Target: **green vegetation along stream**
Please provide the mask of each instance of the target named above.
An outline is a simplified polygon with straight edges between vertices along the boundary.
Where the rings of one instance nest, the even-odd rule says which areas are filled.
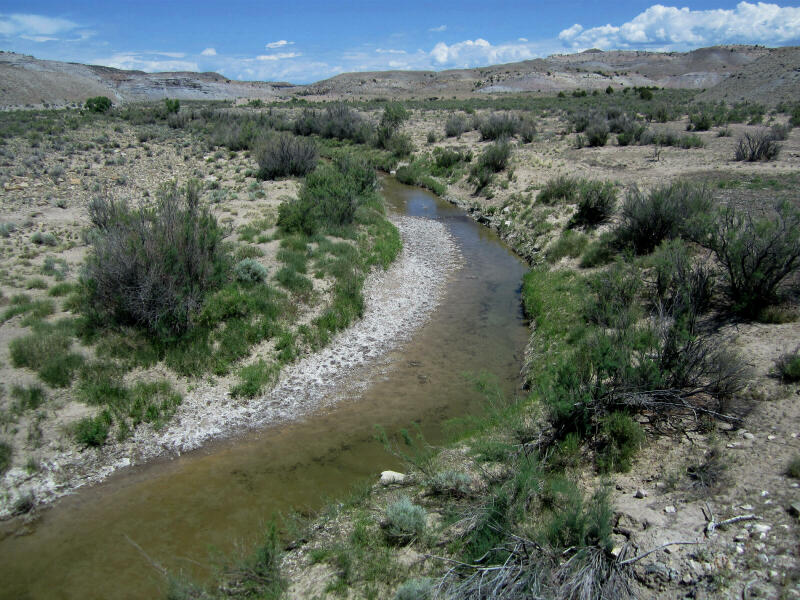
[[[373,437],[376,423],[392,431],[417,422],[430,443],[444,440],[447,420],[480,410],[481,398],[465,374],[487,371],[498,376],[506,392],[513,393],[520,383],[520,372],[527,333],[520,306],[520,283],[526,267],[492,232],[475,223],[460,211],[426,192],[385,179],[384,194],[391,212],[443,221],[458,244],[465,264],[450,277],[438,308],[408,342],[392,352],[368,373],[358,374],[367,382],[358,394],[297,421],[249,433],[240,438],[211,444],[196,452],[120,472],[102,484],[83,490],[46,510],[25,535],[0,539],[0,598],[156,598],[166,582],[150,560],[171,571],[201,578],[209,575],[215,551],[228,555],[237,548],[247,549],[257,542],[261,526],[272,514],[316,509],[332,498],[342,497],[355,482],[376,476],[380,470],[399,467]]]

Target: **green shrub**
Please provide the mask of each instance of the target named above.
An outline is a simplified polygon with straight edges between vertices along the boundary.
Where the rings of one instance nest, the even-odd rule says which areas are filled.
[[[258,179],[274,179],[287,176],[304,176],[315,169],[318,158],[317,146],[313,141],[305,138],[295,137],[285,132],[265,139],[257,148],[255,154],[259,167],[257,175]]]
[[[570,222],[570,227],[581,227],[592,228],[605,222],[612,216],[617,200],[617,194],[615,186],[609,182],[598,182],[582,182],[579,187],[579,193],[577,210]]]
[[[484,119],[480,122],[479,129],[482,140],[497,140],[503,138],[511,138],[518,132],[520,125],[520,119],[516,116],[510,113],[492,113],[488,118]]]
[[[52,276],[57,281],[63,281],[69,272],[69,267],[67,263],[64,259],[58,259],[51,257],[46,257],[43,264],[41,271],[42,274]]]
[[[274,382],[279,372],[279,366],[261,360],[253,364],[244,367],[238,372],[239,382],[231,388],[231,395],[234,397],[246,397],[251,398],[256,396],[261,393],[266,386]]]
[[[704,111],[694,113],[689,114],[689,124],[687,128],[696,131],[708,131],[711,127],[713,123],[712,116],[711,114]]]
[[[237,280],[243,283],[255,283],[265,281],[268,275],[268,269],[253,258],[245,258],[237,263],[234,268],[234,274]]]
[[[469,124],[467,118],[459,114],[451,114],[447,119],[445,125],[445,137],[460,137],[465,132],[469,130]]]
[[[665,239],[671,239],[687,233],[694,217],[708,212],[711,208],[711,197],[708,190],[688,183],[679,182],[656,187],[646,194],[635,187],[628,193],[622,206],[620,222],[615,230],[615,236],[618,243],[623,246],[632,248],[637,254],[648,254]]]
[[[75,441],[80,445],[86,447],[99,447],[105,444],[107,439],[112,421],[110,413],[104,410],[102,413],[94,417],[85,417],[77,421],[72,428],[72,434]]]
[[[433,584],[432,580],[425,578],[420,579],[410,579],[401,584],[395,593],[394,600],[430,600],[433,596]]]
[[[595,123],[586,128],[585,133],[589,146],[594,147],[598,147],[605,146],[607,142],[609,134],[609,129],[608,124],[604,121]]]
[[[518,133],[523,143],[530,143],[534,141],[537,133],[535,123],[532,118],[524,118],[519,121]]]
[[[415,149],[411,138],[408,134],[400,133],[394,133],[385,144],[385,149],[391,152],[393,156],[400,158],[406,157],[412,154]]]
[[[663,243],[652,256],[656,275],[655,297],[659,309],[663,311],[691,333],[694,332],[697,317],[707,311],[710,307],[714,286],[714,278],[712,270],[705,264],[692,265],[684,242],[680,240],[671,240]]]
[[[548,181],[540,192],[536,198],[537,202],[547,205],[551,205],[557,202],[573,203],[577,195],[581,181],[576,178],[570,177],[566,175],[560,175],[555,178]]]
[[[16,385],[12,387],[11,396],[15,400],[12,406],[12,411],[18,414],[31,410],[35,410],[45,403],[46,399],[45,391],[42,387],[37,385],[25,386],[20,386]]]
[[[13,450],[12,446],[8,443],[4,441],[0,441],[0,476],[4,475],[5,473],[10,467],[12,463],[13,455]]]
[[[597,491],[588,502],[584,501],[581,493],[576,484],[562,477],[553,477],[546,481],[542,494],[543,503],[550,511],[544,525],[544,538],[549,545],[556,549],[596,546],[607,550],[611,549],[611,533],[613,512],[606,491]]]
[[[633,458],[644,440],[644,433],[640,425],[633,420],[630,416],[622,412],[614,412],[603,418],[601,422],[596,461],[601,472],[626,472],[630,470]]]
[[[345,155],[336,160],[334,164],[321,165],[306,177],[305,182],[296,199],[285,201],[279,208],[278,226],[286,232],[311,235],[321,230],[325,231],[352,223],[357,207],[369,200],[374,199],[377,181],[374,171],[367,162]]]
[[[93,97],[86,100],[84,107],[91,112],[104,113],[111,109],[112,103],[108,97],[102,96],[96,96],[98,97]]]
[[[800,269],[800,211],[787,202],[777,207],[773,217],[759,217],[730,205],[718,211],[706,230],[706,234],[699,237],[698,241],[710,248],[723,266],[729,294],[733,302],[735,311],[750,317],[756,316],[765,305],[776,302],[778,289],[785,279]]]
[[[164,107],[168,115],[169,114],[174,114],[179,112],[180,108],[180,102],[178,99],[174,99],[164,98]]]
[[[394,543],[408,543],[414,539],[420,537],[424,532],[426,524],[426,514],[423,508],[412,503],[409,498],[404,496],[388,505],[385,512],[385,520],[383,524],[385,534],[388,540]]]
[[[69,352],[72,342],[69,336],[55,327],[43,327],[36,330],[30,335],[12,340],[9,345],[11,362],[14,367],[26,367],[36,371],[41,379],[46,383],[55,387],[64,387],[70,384],[75,372],[81,365],[83,361],[82,356]]]
[[[595,295],[594,299],[587,308],[587,317],[590,321],[605,327],[618,327],[630,322],[631,312],[636,307],[635,302],[641,287],[641,277],[638,269],[635,265],[618,260],[612,266],[596,275],[590,282],[590,286]]]
[[[436,473],[427,483],[432,493],[436,495],[459,497],[465,496],[469,491],[471,480],[469,476],[464,473],[450,470],[444,470]]]
[[[639,95],[642,100],[652,100],[653,98],[653,94],[651,90],[645,87],[639,89]]]
[[[775,139],[771,131],[767,130],[763,130],[755,133],[746,133],[738,141],[734,153],[734,160],[754,162],[759,161],[769,161],[777,158],[781,147]]]
[[[597,239],[591,242],[586,248],[581,258],[580,268],[591,268],[604,265],[610,263],[614,258],[617,252],[615,245],[614,235],[610,232],[605,232]]]
[[[194,314],[199,310],[207,293],[221,285],[227,273],[229,262],[228,249],[222,244],[225,233],[209,210],[199,202],[199,182],[191,181],[180,191],[174,182],[163,185],[159,190],[156,203],[153,207],[141,206],[131,210],[125,203],[105,198],[97,198],[90,203],[89,212],[96,233],[87,264],[83,284],[87,300],[84,311],[94,322],[142,326],[162,338],[186,332]]]
[[[511,143],[506,139],[500,139],[500,140],[488,146],[478,159],[478,163],[489,168],[494,172],[499,172],[506,168],[512,152]]]
[[[800,479],[800,455],[796,454],[790,461],[788,465],[787,464],[786,475],[796,479]],[[2,471],[2,467],[0,464],[0,474]]]
[[[796,351],[793,353],[788,353],[781,356],[777,361],[776,366],[778,374],[783,382],[792,383],[800,381],[800,353]]]
[[[576,258],[580,256],[584,250],[588,242],[588,236],[571,230],[563,231],[561,236],[549,246],[546,252],[547,259],[550,263],[554,263],[566,256],[572,258]]]
[[[43,233],[39,231],[35,231],[31,237],[31,241],[35,244],[40,245],[51,246],[55,246],[59,243],[56,238],[53,234],[49,233]]]

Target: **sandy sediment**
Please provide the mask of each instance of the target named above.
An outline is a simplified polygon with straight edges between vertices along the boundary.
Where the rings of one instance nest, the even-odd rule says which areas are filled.
[[[0,501],[0,517],[9,514],[17,498],[32,493],[38,505],[46,503],[86,485],[101,481],[117,470],[162,456],[176,455],[199,447],[212,440],[237,435],[247,430],[298,418],[336,401],[340,390],[368,382],[352,380],[366,377],[367,367],[409,338],[427,319],[441,299],[448,275],[461,265],[461,256],[455,242],[443,223],[426,219],[402,216],[392,218],[403,238],[403,251],[387,271],[375,270],[367,279],[363,290],[366,308],[362,319],[335,337],[327,347],[285,368],[275,386],[263,397],[248,400],[232,398],[227,390],[230,384],[202,384],[186,397],[169,426],[158,432],[141,427],[131,439],[95,450],[68,450],[42,459],[42,470],[32,476],[22,469],[13,469],[5,475],[2,487],[5,492]]]

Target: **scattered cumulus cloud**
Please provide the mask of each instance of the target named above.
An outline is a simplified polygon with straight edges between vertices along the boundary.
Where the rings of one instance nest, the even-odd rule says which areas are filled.
[[[517,41],[522,42],[527,42],[529,41],[528,38],[523,37],[519,37]]]
[[[401,55],[406,54],[406,50],[390,49],[377,48],[376,47],[375,52],[379,54],[396,54]]]
[[[215,56],[218,54],[217,53],[216,49],[212,47],[209,47],[204,49],[201,53],[202,56]]]
[[[293,45],[294,43],[293,41],[281,40],[268,43],[264,46],[268,49],[274,49],[282,47],[289,45]]]
[[[558,36],[564,45],[575,50],[584,48],[617,49],[654,47],[677,50],[719,44],[740,43],[783,44],[800,40],[800,7],[782,7],[775,4],[761,2],[755,3],[741,2],[731,9],[695,10],[665,6],[658,4],[652,6],[629,21],[620,25],[607,25],[586,29],[578,23],[562,31]]]
[[[431,28],[428,29],[429,32],[443,32],[447,30],[447,25],[444,25],[444,24],[439,26]]]
[[[130,70],[139,70],[149,72],[180,71],[200,71],[199,66],[197,62],[190,60],[178,60],[169,57],[169,54],[181,54],[179,53],[170,53],[120,52],[104,58],[94,59],[94,63],[119,69]]]
[[[256,57],[257,60],[264,61],[276,61],[294,58],[302,56],[302,53],[290,52],[283,53],[279,53],[268,55],[260,55]]]
[[[443,42],[437,43],[429,54],[437,67],[470,67],[482,65],[519,61],[533,58],[538,55],[535,46],[526,42],[520,43],[510,43],[495,45],[481,38],[474,40],[467,40],[449,45]]]
[[[68,19],[32,14],[0,14],[0,37],[17,37],[22,39],[39,43],[62,40],[60,36],[67,34],[77,34],[79,40],[86,39],[91,36],[92,32],[85,30],[76,32],[80,25]]]

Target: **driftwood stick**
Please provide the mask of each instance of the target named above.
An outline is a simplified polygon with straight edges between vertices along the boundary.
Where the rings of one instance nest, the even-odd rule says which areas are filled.
[[[700,541],[676,541],[670,542],[654,548],[650,550],[632,558],[621,561],[618,564],[622,566],[634,563],[657,551],[670,546],[677,545],[698,545],[704,542]]]

